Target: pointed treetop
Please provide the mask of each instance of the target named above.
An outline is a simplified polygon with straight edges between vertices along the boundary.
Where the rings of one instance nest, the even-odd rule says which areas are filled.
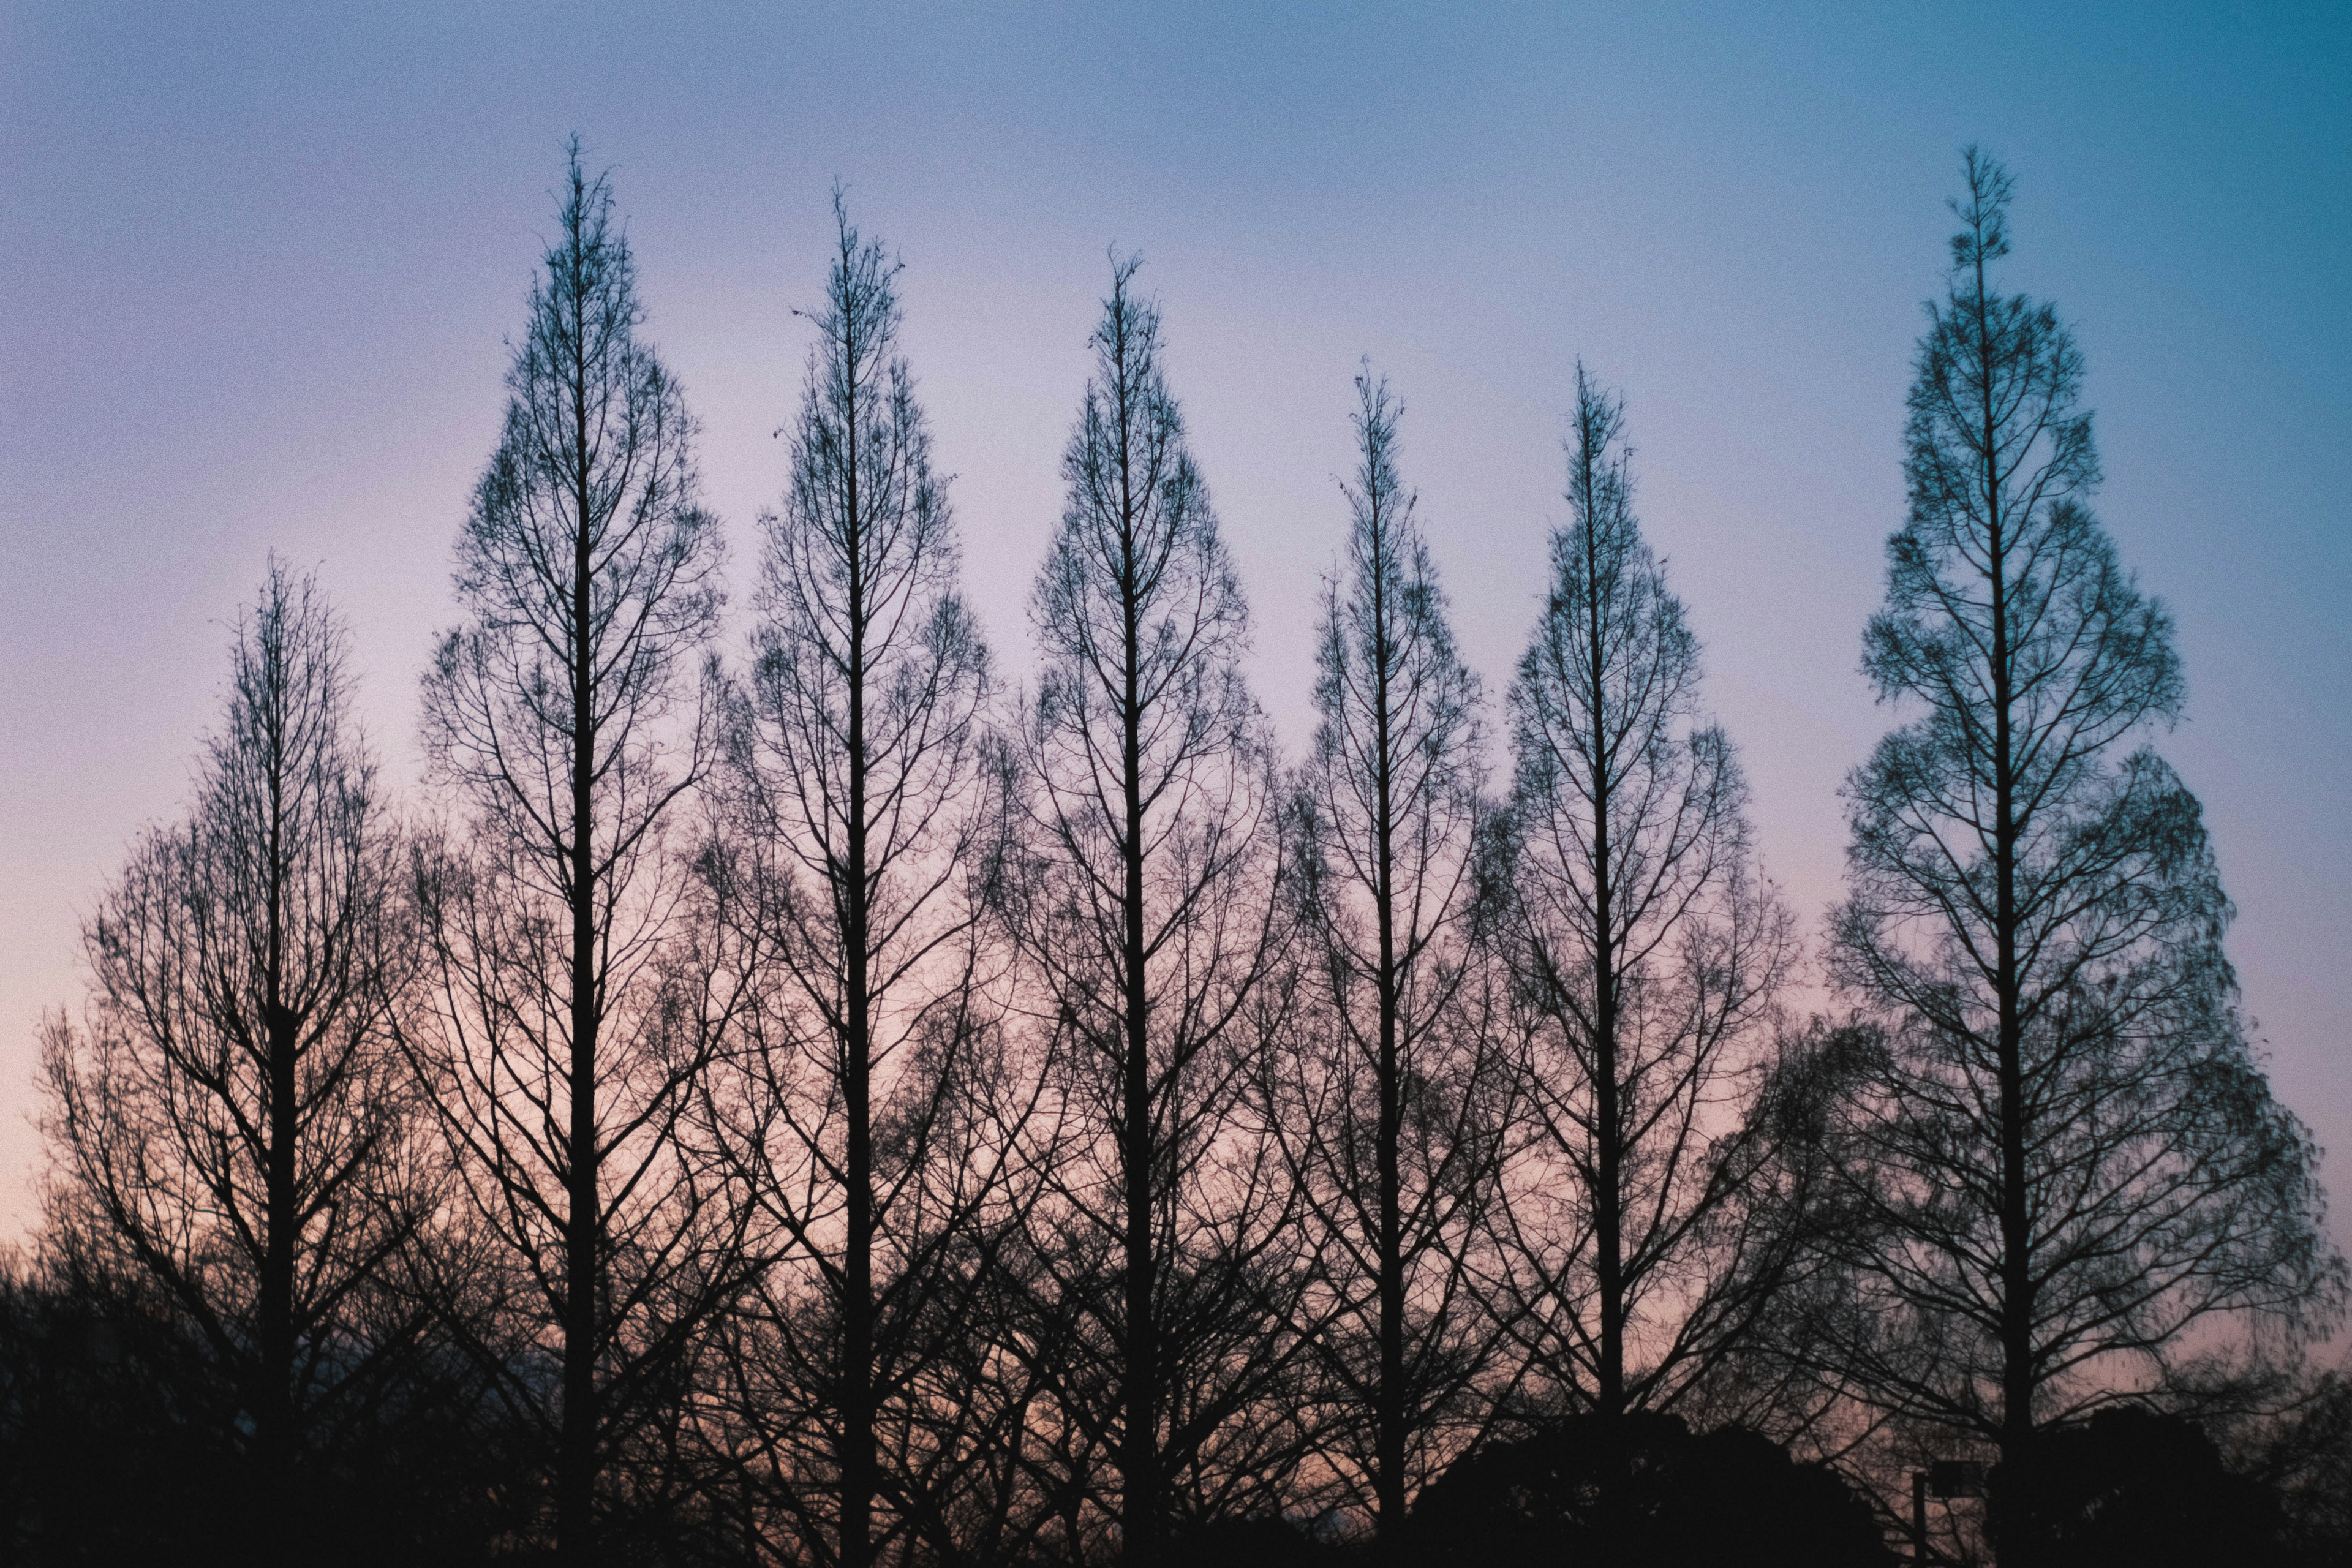
[[[1966,226],[1951,239],[1954,270],[1972,273],[2010,252],[2005,213],[2014,192],[2014,180],[2001,162],[1973,142],[1964,149],[1964,177],[1968,191],[1966,198],[1950,200],[1947,205]]]

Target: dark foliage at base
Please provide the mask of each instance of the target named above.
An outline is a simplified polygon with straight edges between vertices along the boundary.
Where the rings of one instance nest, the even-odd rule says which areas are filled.
[[[1634,1412],[1612,1423],[1591,1417],[1570,1420],[1538,1436],[1489,1449],[1457,1465],[1424,1495],[1413,1517],[1413,1559],[1433,1565],[1492,1568],[1504,1563],[1610,1564],[1640,1563],[1649,1568],[1694,1568],[1732,1562],[1757,1568],[1875,1568],[1893,1562],[1868,1503],[1824,1466],[1793,1462],[1785,1449],[1753,1431],[1734,1426],[1698,1436],[1672,1415]]]
[[[358,1565],[484,1563],[526,1529],[529,1490],[514,1483],[533,1470],[535,1456],[480,1398],[475,1382],[459,1364],[422,1365],[363,1426],[320,1433],[290,1485],[271,1496],[250,1451],[251,1422],[196,1339],[130,1292],[95,1282],[0,1279],[0,1559],[10,1563],[244,1564],[282,1557]]]
[[[2258,1481],[2228,1470],[2215,1441],[2189,1419],[2123,1406],[2102,1411],[2082,1425],[2053,1430],[2038,1438],[2030,1464],[1995,1467],[1989,1479],[1996,1518],[2006,1519],[2004,1544],[2014,1557],[2078,1568],[2200,1568],[2225,1563],[2250,1567],[2320,1560],[2286,1550],[2286,1519],[2276,1493]]]
[[[1286,1520],[1262,1517],[1227,1521],[1200,1527],[1179,1534],[1168,1556],[1170,1568],[1336,1568],[1365,1562],[1365,1550],[1327,1543]]]

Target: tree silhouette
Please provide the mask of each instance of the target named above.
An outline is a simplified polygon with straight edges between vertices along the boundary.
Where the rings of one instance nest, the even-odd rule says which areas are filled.
[[[1510,795],[1489,799],[1488,732],[1400,460],[1402,405],[1367,364],[1356,385],[1345,552],[1317,597],[1316,732],[1292,776],[1244,680],[1250,616],[1164,367],[1160,313],[1116,255],[1030,612],[1038,673],[1005,716],[902,334],[898,265],[835,204],[828,270],[739,668],[720,659],[721,531],[698,500],[695,419],[645,330],[629,242],[575,142],[508,374],[504,421],[456,543],[457,614],[422,681],[429,815],[399,822],[352,716],[351,639],[313,580],[276,562],[236,629],[226,696],[184,814],[140,835],[83,926],[88,998],[41,1024],[46,1223],[25,1254],[0,1247],[0,1559],[955,1564],[1575,1561],[1886,1563],[1888,1531],[1843,1476],[1997,1451],[1986,1506],[1950,1509],[1944,1535],[2014,1567],[2259,1553],[2317,1563],[2352,1536],[2352,1384],[2297,1359],[2352,1279],[2326,1237],[2310,1135],[2271,1095],[2223,945],[2231,916],[2194,795],[2149,746],[2184,702],[2171,626],[2088,510],[2099,476],[2077,347],[2051,307],[2000,290],[2011,179],[1970,149],[1948,283],[1919,342],[1906,435],[1908,506],[1863,658],[1893,729],[1846,782],[1849,880],[1824,954],[1842,1011],[1784,1027],[1794,928],[1757,858],[1738,754],[1703,705],[1698,640],[1639,523],[1622,402],[1577,366],[1565,522],[1551,532],[1541,612],[1507,694]]]
[[[1272,1115],[1286,1141],[1318,1239],[1321,1280],[1330,1293],[1313,1339],[1347,1415],[1330,1441],[1368,1476],[1381,1534],[1392,1537],[1416,1486],[1444,1461],[1444,1428],[1466,1421],[1465,1393],[1483,1367],[1489,1321],[1478,1308],[1475,1253],[1497,1179],[1508,1064],[1486,1024],[1475,947],[1487,899],[1480,881],[1483,762],[1476,680],[1458,658],[1433,563],[1396,464],[1398,404],[1368,371],[1357,378],[1357,471],[1343,489],[1351,512],[1344,576],[1326,585],[1315,699],[1319,723],[1300,784],[1300,928],[1315,943],[1291,1048],[1269,1052]]]
[[[1570,461],[1570,522],[1552,536],[1552,588],[1508,699],[1516,749],[1514,899],[1504,944],[1526,1017],[1530,1126],[1513,1189],[1511,1268],[1502,1289],[1534,1377],[1559,1400],[1602,1414],[1669,1406],[1738,1352],[1789,1258],[1796,1233],[1758,1200],[1773,1148],[1759,1091],[1774,995],[1792,955],[1790,918],[1753,865],[1743,780],[1727,737],[1697,716],[1698,646],[1635,520],[1621,406],[1580,368]]]
[[[696,503],[691,422],[677,382],[635,335],[642,318],[627,241],[614,226],[608,184],[583,173],[574,143],[558,220],[510,369],[505,425],[457,542],[457,592],[470,619],[441,642],[425,682],[425,738],[434,776],[464,807],[467,831],[420,858],[416,891],[434,950],[438,1027],[413,1040],[475,1209],[518,1275],[511,1304],[556,1374],[501,1352],[510,1397],[547,1418],[555,1432],[555,1527],[563,1561],[595,1560],[597,1482],[610,1451],[643,1434],[638,1409],[725,1286],[730,1264],[711,1173],[681,1157],[675,1134],[709,1048],[695,978],[674,961],[680,868],[664,829],[709,763],[711,722],[696,667],[719,608],[716,522]]]
[[[2284,1565],[2292,1560],[2282,1548],[2287,1523],[2277,1495],[2261,1482],[2226,1468],[2216,1443],[2191,1421],[2126,1405],[2098,1410],[2085,1421],[2038,1433],[2025,1463],[1996,1466],[1986,1479],[1995,1506],[2010,1516],[2011,1556],[2020,1556],[2019,1542],[2030,1542],[2031,1559],[2095,1568],[2204,1568],[2220,1562]]]
[[[1436,1568],[1477,1568],[1496,1563],[1637,1563],[1662,1568],[1710,1568],[1730,1562],[1762,1568],[1893,1568],[1882,1525],[1864,1498],[1826,1465],[1793,1462],[1788,1451],[1755,1431],[1734,1425],[1696,1435],[1678,1415],[1636,1409],[1612,1416],[1591,1413],[1549,1423],[1524,1438],[1486,1447],[1460,1461],[1427,1490],[1413,1522],[1414,1561]]]
[[[1271,1248],[1291,1201],[1266,1139],[1248,1136],[1235,1114],[1249,1083],[1261,984],[1274,963],[1278,825],[1265,739],[1237,666],[1247,627],[1242,594],[1160,367],[1160,315],[1131,289],[1136,261],[1118,262],[1093,343],[1096,366],[1062,465],[1067,500],[1032,601],[1045,665],[1023,737],[1031,846],[1014,897],[1013,921],[1041,992],[1029,1005],[1052,1032],[1069,1137],[1055,1152],[1056,1235],[1038,1250],[1038,1289],[1076,1311],[1081,1343],[1099,1350],[1060,1369],[1059,1415],[1117,1455],[1121,1553],[1129,1563],[1154,1561],[1169,1528],[1171,1476],[1187,1471],[1191,1509],[1223,1509],[1272,1478],[1255,1472],[1248,1436],[1217,1464],[1204,1458],[1249,1405],[1255,1384],[1282,1361],[1283,1315],[1267,1308],[1280,1271]]]
[[[224,725],[204,746],[194,806],[184,822],[147,831],[84,930],[92,991],[81,1028],[58,1016],[44,1030],[47,1130],[60,1162],[49,1198],[53,1235],[85,1269],[141,1277],[193,1328],[227,1378],[250,1427],[265,1489],[252,1511],[256,1550],[293,1551],[298,1479],[328,1428],[359,1423],[418,1326],[387,1286],[392,1256],[416,1237],[436,1199],[414,1135],[419,1108],[392,1047],[391,1023],[414,969],[397,897],[404,837],[350,712],[349,636],[313,580],[273,560],[256,603],[236,626]]]
[[[2168,614],[2139,592],[2084,503],[2098,477],[2077,347],[2049,305],[1996,291],[1989,269],[2009,248],[2010,177],[1993,159],[1970,148],[1948,289],[1920,342],[1906,437],[1910,519],[1889,542],[1887,599],[1865,631],[1864,668],[1883,699],[1916,710],[1848,780],[1851,900],[1835,913],[1831,952],[1833,977],[1886,1026],[1840,1118],[1847,1204],[1859,1221],[1845,1242],[1864,1307],[1843,1349],[1844,1369],[1876,1402],[1994,1441],[2018,1463],[2039,1428],[2156,1377],[2186,1331],[2218,1312],[2306,1310],[2337,1291],[2343,1268],[2319,1232],[2315,1151],[2300,1124],[2274,1100],[2243,1034],[2222,939],[2230,916],[2193,795],[2136,735],[2179,714],[2183,687]]]
[[[732,932],[758,1005],[744,1011],[712,1100],[713,1127],[755,1210],[753,1256],[776,1261],[761,1271],[755,1378],[740,1405],[766,1451],[796,1456],[771,1489],[818,1552],[857,1568],[930,1513],[915,1493],[957,1471],[964,1452],[938,1380],[951,1353],[936,1338],[968,1331],[955,1300],[971,1283],[966,1233],[992,1194],[1004,1143],[989,1112],[994,1016],[985,987],[996,966],[982,926],[1003,802],[984,717],[992,688],[986,647],[956,588],[958,548],[910,371],[898,351],[895,267],[852,226],[835,192],[836,247],[791,448],[791,478],[782,510],[768,515],[752,668],[728,701],[723,791],[730,836],[713,868],[720,918]],[[881,1466],[877,1432],[887,1428],[894,1463]],[[877,1534],[877,1496],[894,1503]]]

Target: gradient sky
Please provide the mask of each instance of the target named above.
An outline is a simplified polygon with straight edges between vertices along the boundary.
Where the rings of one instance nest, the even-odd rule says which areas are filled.
[[[1498,696],[1537,611],[1575,357],[1626,395],[1644,521],[1707,647],[1710,700],[1745,752],[1768,866],[1814,931],[1842,874],[1840,781],[1891,721],[1856,674],[1860,626],[1880,594],[1883,539],[1902,521],[1901,407],[1923,300],[1938,289],[1960,146],[1980,140],[2019,176],[2008,284],[2054,300],[2080,334],[2108,479],[2097,509],[2145,585],[2173,606],[2190,681],[2190,720],[2161,742],[2203,800],[2240,920],[2231,943],[2282,1095],[2333,1148],[2351,1151],[2352,722],[2352,5],[1553,6],[128,5],[4,3],[0,37],[0,1236],[29,1218],[36,1020],[79,994],[77,926],[139,826],[181,809],[198,739],[220,711],[228,626],[274,549],[319,572],[355,628],[364,720],[394,776],[414,781],[415,681],[435,627],[450,622],[449,546],[498,428],[503,374],[572,132],[614,175],[657,343],[703,422],[706,484],[745,588],[811,334],[790,309],[821,297],[832,181],[846,181],[855,219],[902,255],[906,335],[967,545],[967,585],[1009,670],[1029,667],[1024,596],[1059,506],[1057,474],[1111,245],[1141,250],[1166,318],[1169,371],[1258,616],[1253,678],[1295,757],[1307,734],[1313,597],[1341,539],[1350,375],[1367,354],[1406,400],[1402,449],[1469,658]]]

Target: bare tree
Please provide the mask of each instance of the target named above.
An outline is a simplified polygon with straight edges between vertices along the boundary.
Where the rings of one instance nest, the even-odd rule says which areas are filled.
[[[291,1552],[298,1478],[328,1427],[363,1420],[386,1371],[415,1340],[415,1320],[387,1289],[393,1255],[417,1237],[435,1198],[414,1134],[419,1109],[392,1047],[389,1022],[413,970],[396,889],[403,834],[350,713],[347,633],[313,581],[273,559],[257,600],[236,630],[225,725],[205,745],[194,805],[184,822],[146,832],[83,931],[92,989],[82,1028],[57,1016],[45,1028],[46,1128],[58,1162],[49,1200],[56,1239],[124,1262],[194,1327],[236,1389],[265,1482],[255,1548]]]
[[[575,142],[551,244],[509,374],[506,424],[458,541],[456,588],[470,619],[443,640],[425,681],[424,733],[435,777],[462,803],[468,832],[420,860],[416,889],[436,963],[437,1028],[414,1042],[476,1209],[520,1278],[514,1300],[555,1375],[509,1358],[501,1368],[514,1396],[553,1427],[558,1550],[567,1563],[595,1560],[597,1481],[610,1451],[642,1432],[631,1420],[725,1281],[713,1177],[681,1156],[676,1131],[709,1049],[703,999],[673,937],[682,876],[664,830],[708,764],[711,728],[696,667],[719,610],[717,524],[696,502],[691,421],[677,382],[635,335],[642,320],[627,241],[614,226],[607,183],[583,174]]]
[[[754,996],[711,1099],[711,1125],[756,1211],[753,1253],[764,1259],[757,1323],[746,1329],[742,1417],[762,1436],[775,1497],[812,1552],[860,1568],[906,1531],[933,1531],[968,1446],[940,1425],[971,1406],[940,1389],[960,1293],[972,1288],[970,1228],[992,1194],[1007,1142],[996,1121],[991,927],[982,927],[1003,805],[984,718],[992,687],[986,647],[956,587],[958,554],[949,506],[898,335],[894,263],[854,228],[835,191],[836,244],[791,448],[791,479],[782,510],[768,516],[752,669],[727,708],[727,841],[712,863],[713,887]]]
[[[1503,1294],[1535,1375],[1559,1400],[1602,1414],[1670,1406],[1735,1352],[1767,1296],[1789,1232],[1746,1201],[1747,1184],[1770,1152],[1757,1107],[1776,991],[1791,955],[1790,919],[1756,869],[1744,810],[1747,793],[1728,739],[1698,716],[1699,647],[1636,521],[1621,403],[1596,386],[1580,365],[1570,462],[1570,522],[1552,535],[1552,589],[1508,699],[1517,761],[1515,900],[1507,948],[1526,1016],[1530,1140],[1513,1192],[1514,1265]]]
[[[1015,925],[1042,994],[1032,1005],[1051,1034],[1069,1138],[1056,1154],[1056,1207],[1040,1220],[1036,1289],[1073,1309],[1042,1313],[1076,1330],[1075,1354],[1055,1371],[1055,1420],[1076,1428],[1073,1449],[1106,1447],[1117,1455],[1120,1551],[1129,1563],[1152,1562],[1160,1551],[1179,1479],[1187,1512],[1230,1509],[1277,1476],[1261,1468],[1247,1394],[1284,1353],[1268,1294],[1279,1289],[1289,1184],[1269,1145],[1238,1120],[1276,952],[1278,823],[1262,723],[1237,668],[1247,630],[1244,598],[1160,367],[1160,314],[1131,289],[1137,261],[1119,261],[1094,341],[1095,368],[1063,464],[1067,500],[1032,602],[1045,666],[1024,735],[1031,847],[1013,904]]]
[[[1885,1024],[1884,1045],[1843,1110],[1852,1201],[1867,1219],[1850,1247],[1873,1334],[1845,1345],[1847,1371],[1888,1406],[1993,1440],[2014,1460],[2038,1430],[2158,1374],[2185,1333],[2217,1312],[2315,1310],[2337,1293],[2343,1267],[2319,1231],[2315,1152],[2303,1128],[2274,1100],[2242,1031],[2222,939],[2230,916],[2194,797],[2168,765],[2131,738],[2178,715],[2184,689],[2168,614],[2138,591],[2084,502],[2099,477],[2075,342],[2049,306],[1996,291],[1988,268],[2009,250],[2010,177],[1993,159],[1969,149],[1948,289],[1920,343],[1906,434],[1910,519],[1889,542],[1888,598],[1865,632],[1864,667],[1883,699],[1918,709],[1848,781],[1851,900],[1835,916],[1833,977]]]
[[[1357,472],[1342,488],[1352,513],[1344,576],[1327,584],[1314,699],[1320,721],[1302,778],[1297,908],[1315,945],[1293,1050],[1268,1052],[1273,1107],[1311,1215],[1328,1295],[1313,1341],[1348,1412],[1330,1442],[1368,1479],[1381,1534],[1392,1537],[1418,1485],[1454,1456],[1445,1432],[1466,1424],[1465,1394],[1482,1370],[1492,1320],[1479,1310],[1473,1257],[1496,1186],[1508,1065],[1486,1023],[1478,971],[1481,916],[1493,902],[1480,880],[1483,762],[1476,680],[1457,656],[1430,554],[1396,465],[1398,404],[1368,370],[1357,378]]]

